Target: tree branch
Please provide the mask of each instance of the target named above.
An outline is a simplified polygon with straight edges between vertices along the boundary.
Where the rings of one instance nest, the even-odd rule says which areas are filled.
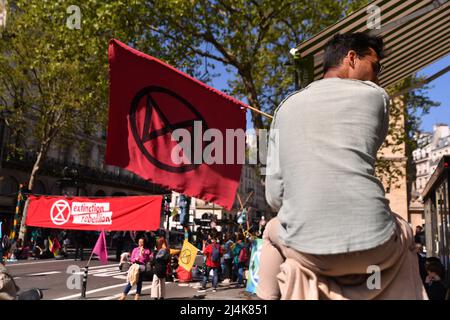
[[[186,44],[182,45],[188,48],[193,52],[199,55],[213,59],[220,62],[224,64],[228,64],[231,62],[227,60],[218,56],[212,54],[193,47],[193,46]],[[178,42],[182,42],[178,38],[167,33],[152,26],[150,26],[150,29]]]

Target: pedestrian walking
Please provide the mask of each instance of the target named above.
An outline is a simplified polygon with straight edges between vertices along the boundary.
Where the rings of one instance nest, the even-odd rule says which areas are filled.
[[[233,257],[233,266],[234,270],[235,278],[237,278],[238,286],[240,288],[244,287],[244,274],[245,268],[249,260],[249,256],[248,249],[245,244],[245,236],[239,232],[237,239],[237,241],[232,251]]]
[[[132,252],[130,260],[132,263],[132,265],[128,271],[127,284],[119,300],[125,300],[129,292],[134,284],[136,284],[136,291],[135,300],[139,300],[140,298],[142,287],[143,277],[143,273],[146,272],[147,267],[147,263],[150,262],[150,250],[145,248],[145,238],[138,239],[138,247],[134,248]]]
[[[220,261],[223,254],[223,250],[218,241],[217,236],[211,236],[211,243],[206,246],[203,252],[206,258],[206,268],[205,273],[203,279],[202,286],[199,290],[199,292],[205,292],[207,283],[208,282],[211,271],[213,272],[212,282],[213,292],[216,292],[218,284],[219,274],[218,276]]]
[[[234,244],[234,242],[230,233],[228,233],[225,238],[225,242],[223,246],[223,252],[224,250],[223,259],[224,259],[223,264],[223,276],[224,278],[223,283],[226,284],[230,284],[232,277],[233,263],[233,259],[232,248]]]
[[[154,263],[154,269],[153,267],[154,273],[152,282],[151,293],[151,298],[156,300],[161,299],[161,300],[165,298],[165,284],[167,273],[167,267],[170,256],[169,252],[167,248],[162,248],[157,251],[155,256]]]

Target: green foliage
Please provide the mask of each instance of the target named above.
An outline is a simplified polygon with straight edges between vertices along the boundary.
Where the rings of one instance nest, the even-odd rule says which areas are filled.
[[[292,78],[293,70],[285,65],[289,60],[289,50],[345,16],[369,1],[357,1],[247,0],[218,0],[214,1],[200,0],[196,1],[170,0],[169,1],[153,1],[150,6],[154,18],[150,28],[165,39],[169,39],[173,46],[184,48],[186,55],[203,57],[224,64],[234,77],[229,83],[230,94],[241,99],[246,98],[250,105],[271,114],[285,96],[295,88]],[[252,113],[254,127],[261,128],[268,125],[267,119],[263,120],[259,114]]]
[[[233,77],[229,80],[230,94],[242,99],[258,109],[271,113],[288,93],[294,90],[293,67],[285,64],[290,61],[289,50],[369,2],[368,0],[317,1],[297,0],[142,0],[114,1],[92,0],[80,1],[81,17],[81,29],[69,29],[66,24],[71,15],[66,9],[74,2],[63,0],[14,0],[8,14],[8,22],[0,37],[0,109],[11,131],[13,146],[18,152],[32,149],[44,156],[52,143],[69,141],[81,133],[88,135],[106,128],[108,93],[108,42],[112,37],[165,61],[206,82],[221,75],[202,71],[201,66],[212,71],[215,64],[222,63]],[[422,92],[407,94],[408,112],[406,118],[406,132],[411,133],[417,129],[419,117],[416,111],[421,109],[425,112],[434,105]],[[394,147],[411,138],[408,134],[391,128]],[[251,113],[255,128],[268,127],[268,121],[256,113]],[[393,108],[391,116],[398,117],[402,112]],[[86,151],[86,143],[76,144]]]
[[[12,143],[9,147],[16,153],[34,151],[38,160],[35,165],[37,171],[50,146],[56,142],[76,139],[82,134],[88,135],[105,129],[108,110],[108,43],[111,38],[116,38],[140,50],[153,54],[170,63],[177,61],[178,66],[192,66],[200,62],[197,57],[182,57],[181,51],[177,51],[159,38],[148,36],[146,23],[152,19],[147,5],[141,1],[117,1],[113,2],[94,0],[84,1],[80,4],[81,18],[81,29],[76,29],[67,27],[67,20],[73,17],[74,12],[67,9],[74,3],[70,1],[15,0],[9,9],[6,28],[1,31],[0,46],[0,110],[10,130]]]
[[[431,88],[427,84],[419,89],[410,91],[402,96],[404,104],[400,104],[392,103],[390,109],[390,121],[391,125],[388,132],[389,139],[385,141],[381,148],[406,157],[406,173],[407,185],[409,189],[415,180],[415,169],[412,160],[412,151],[417,148],[417,143],[416,139],[418,135],[421,123],[421,117],[430,112],[431,108],[439,106],[441,104],[431,100],[427,95],[427,91]],[[395,159],[387,159],[382,156],[377,159],[376,171],[377,175],[383,180],[388,189],[399,187],[398,183],[401,178],[405,177],[401,167]],[[401,81],[389,89],[388,93],[392,95],[405,89],[411,87],[425,79],[414,75],[407,78]]]

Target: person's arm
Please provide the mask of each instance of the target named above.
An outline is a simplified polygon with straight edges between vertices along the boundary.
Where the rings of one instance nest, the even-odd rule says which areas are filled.
[[[202,242],[202,251],[204,254],[206,247],[206,240],[203,239]]]
[[[137,248],[133,249],[132,254],[131,252],[130,262],[134,263],[135,261],[136,263],[137,258],[138,258],[136,253],[137,253],[136,249]]]
[[[268,153],[267,160],[265,188],[266,188],[266,199],[268,203],[273,209],[277,211],[281,208],[284,190],[283,181],[280,165],[279,152],[279,133],[278,129],[276,125],[276,114],[271,125],[268,142]]]
[[[144,251],[143,259],[143,263],[145,264],[151,260],[150,257],[150,250],[146,249]]]

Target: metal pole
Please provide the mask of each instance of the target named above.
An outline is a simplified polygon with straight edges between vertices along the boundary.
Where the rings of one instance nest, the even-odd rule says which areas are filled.
[[[80,299],[86,299],[86,291],[87,287],[88,271],[89,265],[93,255],[93,252],[91,252],[91,254],[86,266],[85,267],[83,278],[82,289],[81,295]]]
[[[167,224],[166,229],[169,230],[169,224],[170,212],[169,210],[166,214],[167,218]]]
[[[87,265],[86,264],[83,277],[82,290],[80,299],[86,299],[87,280],[88,276],[88,270],[89,266]]]

